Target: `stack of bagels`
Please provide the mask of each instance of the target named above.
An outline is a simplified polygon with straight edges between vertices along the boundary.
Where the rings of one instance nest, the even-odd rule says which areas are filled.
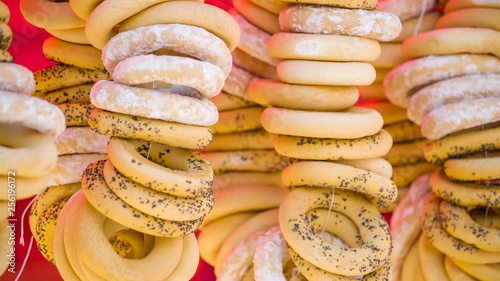
[[[8,51],[8,49],[12,43],[13,35],[12,30],[8,24],[10,20],[10,15],[11,17],[10,11],[7,5],[0,0],[0,62],[13,62],[14,60],[12,56]]]
[[[420,276],[445,280],[493,280],[498,278],[499,249],[498,200],[498,180],[500,176],[498,168],[498,110],[500,103],[498,96],[498,80],[500,68],[497,45],[500,33],[495,15],[500,11],[498,1],[483,1],[451,0],[442,2],[444,14],[436,23],[436,29],[409,38],[403,42],[402,53],[407,61],[390,72],[383,84],[388,98],[395,105],[406,108],[409,120],[420,126],[422,135],[430,141],[423,148],[425,160],[440,167],[428,177],[428,184],[433,194],[423,203],[416,203],[422,211],[421,226],[410,239],[400,239],[406,243],[396,246],[401,249],[399,256],[406,256],[405,261],[395,272],[396,280],[403,280],[404,276]],[[410,218],[392,223],[394,237],[405,236],[406,230],[400,226],[412,224]],[[408,213],[408,208],[416,209],[415,205],[399,210]]]

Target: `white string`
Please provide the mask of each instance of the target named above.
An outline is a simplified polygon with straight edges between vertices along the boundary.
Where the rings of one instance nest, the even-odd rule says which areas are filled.
[[[27,252],[20,270],[14,281],[18,281],[21,275],[24,270],[27,263],[27,261],[30,255],[33,244],[34,239],[33,236],[31,236],[29,246]]]
[[[21,218],[21,229],[20,236],[21,236],[19,241],[20,245],[24,246],[25,245],[24,236],[24,219],[27,212],[30,208],[31,206],[38,197],[43,191],[42,191],[33,198],[25,208],[23,211]]]
[[[335,192],[335,187],[332,186],[332,194],[330,203],[329,208],[325,221],[323,228],[321,232],[321,237],[324,237],[324,234],[326,230],[326,228],[328,224],[329,218],[333,208],[334,199],[335,195],[334,190]]]
[[[426,0],[422,0],[423,2],[422,8],[420,13],[419,18],[415,27],[413,34],[413,36],[417,35],[420,29],[421,24],[426,11]]]

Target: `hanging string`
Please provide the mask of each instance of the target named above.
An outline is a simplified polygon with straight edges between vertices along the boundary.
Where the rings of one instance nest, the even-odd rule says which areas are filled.
[[[417,35],[419,32],[422,21],[426,11],[426,4],[425,0],[422,0],[422,8],[416,25],[413,34],[413,36]]]
[[[31,206],[41,193],[45,191],[45,190],[36,195],[28,204],[23,211],[21,218],[21,224],[20,239],[19,241],[20,245],[24,246],[25,245],[24,236],[24,222],[25,216],[27,212],[30,208]]]
[[[18,281],[24,270],[26,266],[28,258],[29,258],[33,245],[34,240],[33,236],[31,236],[30,241],[25,258],[24,257],[23,263],[15,280],[13,281]]]
[[[335,195],[334,190],[335,192],[335,188],[336,187],[332,186],[332,192],[331,199],[328,212],[326,217],[325,222],[320,234],[322,238],[323,236],[324,238],[324,234],[326,230],[326,226],[327,227],[331,212],[332,212],[334,200]]]

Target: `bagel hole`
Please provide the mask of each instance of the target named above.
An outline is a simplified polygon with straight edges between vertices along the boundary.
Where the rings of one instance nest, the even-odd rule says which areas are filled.
[[[113,249],[120,257],[128,259],[141,259],[147,256],[151,251],[154,244],[154,237],[145,234],[131,229],[124,229],[112,235],[108,240],[110,244]]]
[[[185,149],[172,147],[165,145],[154,143],[149,142],[145,142],[137,148],[137,152],[145,158],[159,165],[175,170],[181,170],[185,171],[190,169],[189,160],[192,156],[192,151]]]
[[[469,213],[472,219],[483,227],[500,229],[500,209],[498,208],[477,208],[469,211]]]
[[[175,85],[161,81],[156,80],[152,82],[144,83],[136,85],[138,87],[162,92],[171,94],[175,94],[179,95],[186,96],[198,99],[202,99],[202,96],[200,92],[194,88],[188,86],[180,85]]]
[[[0,138],[0,145],[5,147],[12,148],[28,147],[34,144],[38,143],[44,139],[48,139],[45,135],[33,129],[27,127],[20,124],[10,124],[0,123],[0,136],[4,136]],[[17,136],[15,138],[12,136]]]

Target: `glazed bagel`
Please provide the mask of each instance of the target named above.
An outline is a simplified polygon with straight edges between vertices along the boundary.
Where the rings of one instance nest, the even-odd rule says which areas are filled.
[[[107,150],[107,144],[109,140],[109,136],[103,135],[97,133],[87,126],[81,127],[67,127],[55,140],[58,155],[62,155],[78,153],[95,153],[106,154]]]
[[[135,56],[148,54],[159,50],[163,51],[167,50],[179,53],[183,55],[193,57],[203,61],[209,62],[219,67],[223,70],[226,77],[228,76],[231,69],[231,58],[229,49],[221,39],[213,34],[202,28],[194,26],[179,24],[159,24],[148,26],[140,27],[124,32],[118,34],[108,41],[102,52],[102,60],[107,70],[112,73],[118,63],[128,58]],[[190,34],[189,38],[182,36],[184,34]],[[142,44],[145,40],[148,44]]]
[[[83,170],[91,163],[98,161],[103,160],[107,158],[107,154],[93,153],[77,153],[75,154],[60,155],[57,159],[57,163],[51,174],[49,175],[48,180],[45,187],[68,184],[80,182]]]
[[[367,62],[376,60],[380,55],[380,45],[378,41],[371,39],[355,36],[350,36],[338,35],[334,36],[323,34],[315,34],[297,33],[282,32],[274,34],[270,37],[267,43],[267,51],[271,56],[284,59],[320,60],[323,61],[363,61]]]
[[[455,55],[430,56],[414,59],[406,62],[392,69],[384,81],[384,89],[388,100],[397,106],[407,109],[410,98],[416,90],[431,83],[459,76],[483,73],[499,73],[500,69],[500,60],[494,56],[478,54],[457,54]]]
[[[215,105],[207,99],[199,99],[178,94],[168,94],[164,92],[156,90],[152,90],[124,85],[117,82],[101,80],[95,83],[90,92],[90,98],[93,105],[102,110],[131,115],[152,119],[157,119],[165,121],[181,123],[193,125],[208,126],[215,124],[218,119],[218,113]]]
[[[193,149],[201,149],[209,146],[213,138],[213,134],[210,129],[202,126],[195,126],[178,123],[152,119],[106,111],[96,108],[91,111],[87,120],[90,127],[97,133],[123,138],[139,139],[173,146],[182,148]]]
[[[332,139],[303,137],[280,135],[275,135],[274,146],[277,152],[282,155],[293,158],[316,160],[331,160],[354,159],[363,159],[380,157],[386,154],[392,146],[392,137],[383,129],[373,135],[356,139]]]
[[[407,60],[432,55],[445,55],[465,53],[484,54],[491,54],[500,57],[500,53],[497,48],[491,47],[500,44],[500,32],[487,28],[455,27],[448,27],[450,28],[439,29],[428,31],[409,38],[404,41],[401,48],[402,56]],[[461,38],[467,38],[467,40],[459,39]]]
[[[249,97],[257,103],[263,106],[275,106],[290,109],[316,111],[333,111],[342,110],[352,106],[356,103],[359,97],[358,91],[356,87],[328,86],[305,85],[284,83],[278,80],[268,79],[255,79],[250,84],[248,91]]]
[[[273,107],[267,108],[262,112],[261,121],[264,128],[271,133],[278,134],[296,136],[324,138],[331,138],[354,139],[360,138],[375,134],[382,128],[383,124],[382,116],[376,111],[372,109],[353,106],[343,110],[334,112],[304,111]]]
[[[394,14],[376,11],[370,11],[354,9],[345,9],[328,6],[308,5],[294,5],[285,9],[280,13],[279,22],[282,30],[286,32],[312,33],[315,34],[335,34],[356,36],[374,39],[380,41],[390,41],[398,36],[402,28],[400,19]]]
[[[34,77],[33,73],[25,67],[14,63],[8,63],[0,62],[0,70],[2,74],[0,77],[0,90],[22,94],[29,95],[32,93],[35,88]]]

